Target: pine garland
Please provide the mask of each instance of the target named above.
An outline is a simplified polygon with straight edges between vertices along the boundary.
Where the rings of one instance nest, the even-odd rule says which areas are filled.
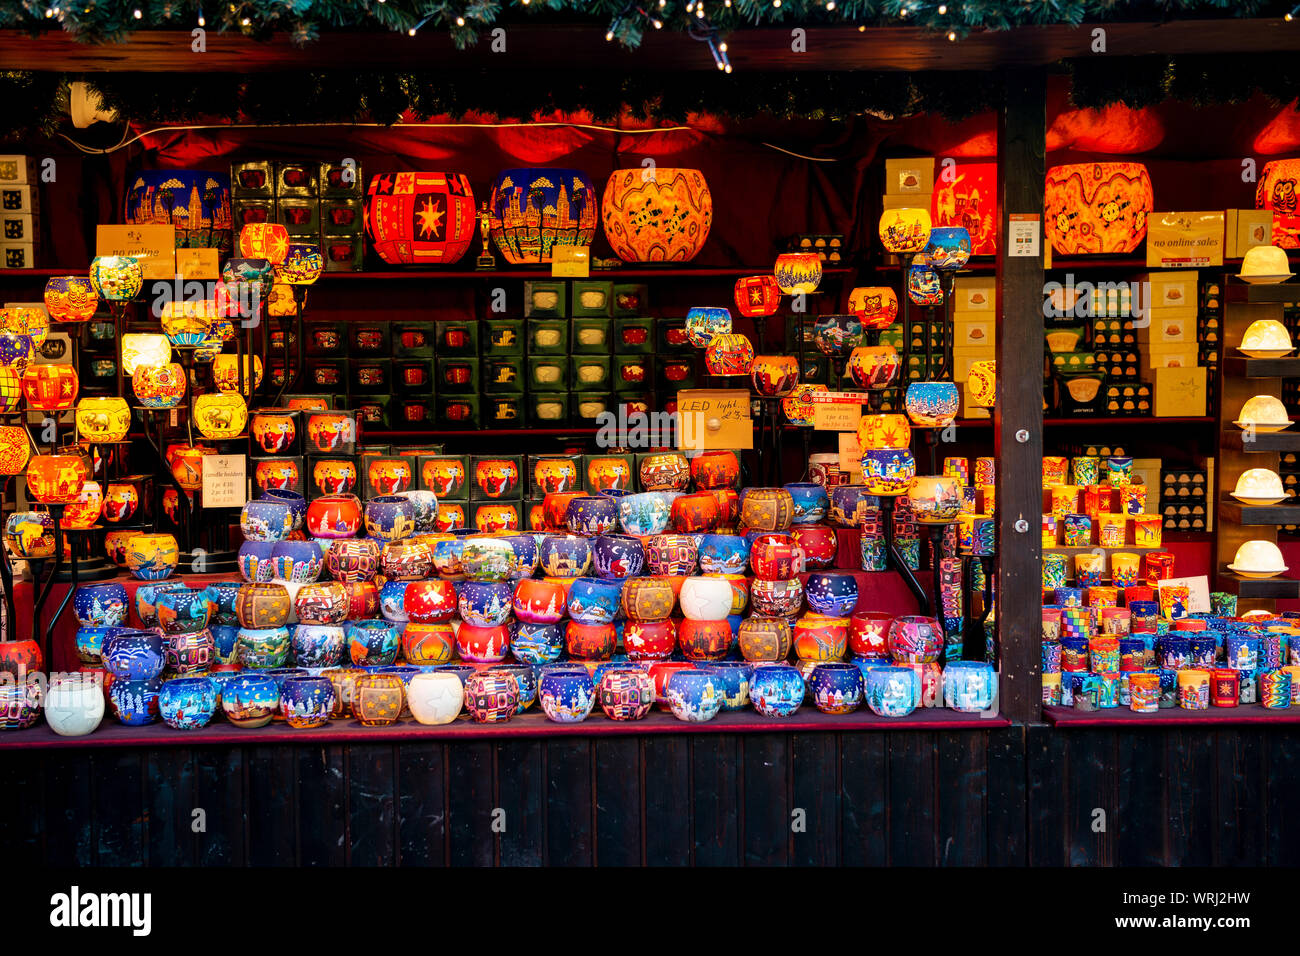
[[[1257,0],[911,0],[710,0],[697,6],[697,0],[62,0],[0,0],[0,27],[38,31],[60,28],[87,43],[122,42],[137,30],[189,30],[196,26],[265,39],[277,33],[288,34],[296,44],[307,44],[327,30],[448,31],[459,48],[473,44],[483,32],[497,25],[540,20],[592,22],[632,49],[658,20],[664,29],[699,31],[702,23],[724,35],[740,28],[762,26],[912,25],[966,37],[972,30],[1007,30],[1021,25],[1078,24],[1085,21],[1165,19],[1182,16],[1281,16],[1292,4]]]

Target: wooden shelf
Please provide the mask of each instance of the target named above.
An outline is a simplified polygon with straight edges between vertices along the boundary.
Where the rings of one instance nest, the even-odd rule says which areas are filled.
[[[1223,568],[1218,577],[1219,588],[1245,599],[1300,599],[1300,580],[1282,577],[1259,579],[1245,578]]]
[[[1240,525],[1271,526],[1294,524],[1300,524],[1300,500],[1293,499],[1272,505],[1245,505],[1231,498],[1224,498],[1219,502],[1219,514],[1222,520]]]
[[[1096,552],[1115,553],[1133,553],[1142,554],[1162,551],[1166,548],[1163,542],[1161,546],[1137,546],[1133,545],[1115,546],[1107,546],[1093,545],[1081,547],[1073,547],[1059,546],[1042,548],[1043,553],[1060,553],[1073,555]]]
[[[1214,418],[1209,416],[1189,417],[1169,417],[1106,416],[1102,417],[1065,417],[1043,418],[1044,427],[1075,426],[1081,425],[1130,427],[1139,426],[1179,424],[1208,424],[1214,422]]]
[[[1223,359],[1224,374],[1230,377],[1243,378],[1300,378],[1300,356],[1295,356],[1276,358],[1254,358],[1246,356],[1230,356]]]
[[[1252,441],[1244,441],[1242,431],[1234,427],[1224,431],[1221,443],[1222,448],[1248,453],[1283,452],[1300,452],[1300,431],[1294,430],[1266,433],[1256,432]]]
[[[517,279],[550,281],[552,277],[547,266],[540,266],[534,269],[504,268],[489,270],[436,270],[415,268],[354,272],[323,272],[317,283],[331,284],[338,282],[443,280],[465,281],[470,280]],[[654,278],[695,279],[737,278],[748,275],[771,274],[771,265],[747,267],[692,267],[673,264],[660,267],[637,264],[615,269],[592,269],[590,280],[650,279]],[[79,267],[0,270],[0,282],[20,282],[26,280],[41,280],[60,275],[85,275],[89,264]],[[857,269],[847,266],[823,268],[823,277],[840,277],[854,274]]]
[[[431,429],[385,430],[369,429],[362,426],[362,437],[380,439],[471,436],[484,437],[516,437],[527,436],[550,437],[586,437],[595,435],[599,429],[592,427],[566,428],[467,429]]]
[[[1280,284],[1252,284],[1236,281],[1226,283],[1224,299],[1226,303],[1245,304],[1300,304],[1300,283],[1288,281]]]
[[[1181,708],[1161,709],[1154,713],[1134,713],[1128,706],[1102,709],[1092,712],[1078,712],[1068,707],[1048,706],[1043,708],[1043,715],[1048,723],[1059,729],[1144,726],[1168,728],[1174,726],[1240,725],[1247,724],[1260,727],[1270,724],[1281,725],[1293,725],[1300,722],[1300,707],[1276,709],[1265,708],[1259,704],[1240,704],[1235,707],[1211,707],[1205,710],[1194,711]]]

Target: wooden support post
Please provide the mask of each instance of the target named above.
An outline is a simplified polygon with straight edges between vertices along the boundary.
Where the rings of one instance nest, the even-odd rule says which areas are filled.
[[[994,413],[998,539],[997,615],[1001,653],[1001,710],[1015,721],[1037,722],[1041,716],[1041,556],[1042,360],[1044,337],[1043,289],[1044,275],[1042,218],[1044,198],[1046,121],[1045,95],[1046,79],[1042,70],[1016,70],[1003,73],[1004,95],[998,121],[998,186],[1000,233],[998,248],[997,401]],[[1011,244],[1011,216],[1036,216],[1039,248],[1036,256],[1017,255]]]

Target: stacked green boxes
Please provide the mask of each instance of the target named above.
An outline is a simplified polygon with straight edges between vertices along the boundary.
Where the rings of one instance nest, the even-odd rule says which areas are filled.
[[[337,163],[265,161],[235,162],[231,168],[233,221],[236,234],[248,223],[274,222],[283,224],[291,237],[320,243],[325,271],[361,271],[364,252],[363,206],[364,184],[361,167],[352,161]]]

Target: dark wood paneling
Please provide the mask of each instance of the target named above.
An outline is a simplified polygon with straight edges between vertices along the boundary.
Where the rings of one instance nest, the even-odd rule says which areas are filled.
[[[248,828],[245,807],[244,765],[246,749],[234,747],[202,748],[195,751],[195,803],[206,811],[206,831],[198,834],[198,859],[202,866],[243,866],[248,859],[247,850]]]
[[[741,795],[740,785],[742,748],[739,738],[719,735],[696,736],[690,740],[692,812],[694,852],[693,864],[703,866],[737,866],[741,864],[738,811]]]
[[[488,742],[454,745],[447,748],[449,810],[448,815],[451,865],[456,866],[490,866],[496,862],[496,840],[491,826],[493,810],[496,806],[493,775],[493,745]]]
[[[890,818],[889,843],[889,864],[895,866],[934,866],[938,861],[936,825],[936,783],[935,762],[938,736],[930,731],[913,734],[891,736],[888,750]]]
[[[1264,755],[1266,751],[1266,734],[1243,728],[1237,731],[1215,733],[1216,765],[1214,769],[1217,807],[1217,851],[1214,861],[1215,866],[1258,866],[1264,864],[1267,844],[1263,803],[1267,782]]]
[[[980,866],[986,864],[986,791],[988,784],[987,738],[982,735],[940,735],[938,757],[938,863],[947,866]]]
[[[1170,731],[1166,737],[1167,752],[1166,771],[1168,794],[1168,831],[1167,855],[1169,864],[1187,866],[1209,866],[1213,861],[1213,847],[1217,841],[1214,806],[1216,796],[1214,783],[1215,763],[1214,734],[1201,731],[1180,731]]]
[[[94,818],[93,777],[88,773],[84,756],[72,753],[52,753],[44,758],[44,825],[47,860],[50,865],[65,867],[94,865],[94,845],[92,839],[92,822]],[[9,781],[0,793],[19,788],[26,790],[40,787],[40,779],[16,780],[12,775],[15,769],[6,765],[6,776]],[[25,757],[26,764],[37,764],[36,757]]]
[[[643,863],[643,803],[641,742],[634,738],[608,738],[594,740],[596,771],[596,858],[598,865],[619,866],[635,866]]]
[[[889,804],[888,795],[888,770],[885,758],[887,743],[887,735],[841,735],[841,825],[842,863],[847,866],[884,866],[888,861]]]
[[[797,734],[791,740],[794,807],[802,809],[806,815],[806,827],[803,832],[792,831],[793,864],[811,866],[836,866],[839,861],[840,827],[839,743],[841,735],[825,734]]]
[[[1113,828],[1116,821],[1116,788],[1113,733],[1084,731],[1070,737],[1065,807],[1065,833],[1068,841],[1067,860],[1068,865],[1114,865]]]
[[[1067,739],[1074,737],[1043,726],[1029,726],[1027,731],[1028,825],[1028,866],[1065,866],[1065,759]]]
[[[666,736],[647,737],[642,741],[644,808],[641,825],[644,833],[645,863],[657,866],[689,866],[692,854],[691,797],[688,741],[684,737]]]
[[[986,800],[986,859],[991,866],[1023,866],[1027,864],[1027,834],[1026,732],[1021,726],[991,732],[988,737]]]
[[[1300,734],[1288,733],[1267,733],[1267,796],[1263,802],[1267,829],[1267,864],[1297,866],[1300,862],[1300,815],[1295,812],[1295,794],[1300,792]]]
[[[388,866],[397,861],[396,795],[399,789],[396,777],[395,746],[353,748],[349,755],[347,809],[349,841],[349,864],[363,866]]]
[[[502,828],[498,836],[501,864],[509,866],[539,866],[546,860],[542,854],[545,813],[542,803],[545,790],[543,767],[544,743],[539,740],[498,742],[496,756],[497,778],[497,806],[503,811]]]
[[[142,751],[102,751],[94,754],[90,765],[97,782],[95,821],[96,860],[99,865],[142,866],[146,863],[144,812],[143,800],[147,784],[144,769],[146,753]]]
[[[340,866],[348,862],[348,794],[345,749],[338,744],[295,748],[299,795],[297,822],[298,863],[303,866]]]
[[[1164,733],[1143,731],[1116,733],[1114,750],[1117,784],[1116,806],[1109,812],[1109,824],[1115,831],[1115,863],[1120,866],[1163,866],[1166,858],[1165,837],[1167,826],[1166,775],[1163,771],[1166,740]]]
[[[406,744],[398,747],[399,813],[398,834],[400,863],[405,866],[442,866],[446,864],[448,851],[446,744]]]
[[[571,738],[547,742],[546,861],[551,866],[585,866],[594,863],[593,777],[592,742],[589,738]]]
[[[742,847],[745,865],[763,865],[786,864],[790,859],[792,815],[790,788],[790,736],[786,734],[763,734],[746,737],[743,742],[743,805],[744,811]]]
[[[194,828],[202,816],[196,818],[193,761],[192,752],[187,748],[161,748],[149,753],[145,769],[146,789],[144,799],[146,832],[148,841],[147,858],[150,866],[178,866],[193,865],[196,861],[197,846]]]
[[[247,781],[246,788],[247,796],[246,811],[248,862],[254,865],[287,866],[296,864],[296,817],[298,810],[296,764],[292,747],[257,746],[246,749]]]

